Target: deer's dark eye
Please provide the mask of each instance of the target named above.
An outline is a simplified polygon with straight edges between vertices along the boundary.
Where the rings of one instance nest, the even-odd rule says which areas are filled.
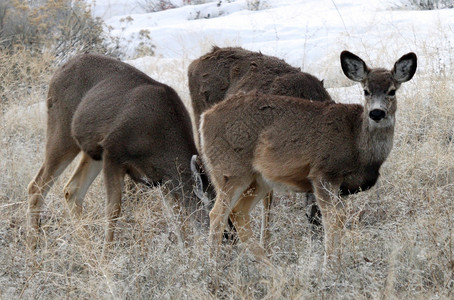
[[[371,93],[367,90],[364,90],[364,94],[365,96],[369,96],[370,94]]]
[[[395,96],[395,94],[396,90],[391,90],[387,93],[388,95],[389,96]]]

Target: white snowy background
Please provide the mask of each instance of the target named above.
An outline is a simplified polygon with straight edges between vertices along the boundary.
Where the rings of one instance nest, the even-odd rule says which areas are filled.
[[[256,1],[246,0],[214,1],[199,5],[184,5],[182,0],[172,1],[178,8],[147,14],[137,0],[97,0],[92,2],[92,14],[103,18],[111,35],[117,37],[121,48],[125,54],[124,59],[157,80],[173,86],[186,103],[188,97],[186,72],[188,63],[209,51],[213,45],[224,46],[238,46],[282,58],[290,64],[325,80],[325,85],[337,102],[356,102],[361,100],[359,85],[349,82],[341,72],[339,60],[340,51],[346,49],[362,57],[370,66],[391,68],[394,62],[402,55],[411,51],[418,55],[418,72],[411,84],[418,84],[418,79],[431,72],[451,72],[454,37],[454,9],[420,10],[409,8],[407,0],[268,0]],[[154,47],[154,55],[137,58],[136,51],[141,41],[141,32],[148,35]],[[260,2],[260,10],[249,10],[251,2]]]

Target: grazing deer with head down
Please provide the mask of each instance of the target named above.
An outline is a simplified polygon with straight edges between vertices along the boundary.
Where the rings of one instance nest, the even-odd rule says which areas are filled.
[[[246,92],[256,90],[264,94],[284,95],[319,101],[332,102],[332,99],[324,87],[322,82],[312,75],[291,66],[281,59],[237,47],[233,48],[229,47],[225,48],[213,47],[212,51],[193,61],[188,68],[189,87],[196,128],[199,128],[201,114],[214,105],[239,92]],[[267,227],[271,202],[271,194],[264,198],[264,212],[262,226],[262,243],[264,244],[269,235]]]
[[[360,82],[364,89],[365,105],[347,104],[337,104],[313,101],[284,96],[267,95],[256,92],[237,94],[214,106],[202,115],[200,128],[202,155],[217,194],[215,205],[210,213],[210,237],[213,249],[218,249],[221,232],[229,215],[232,211],[241,242],[249,242],[249,248],[257,258],[266,259],[264,249],[252,239],[249,212],[264,195],[274,188],[281,188],[298,192],[314,192],[322,213],[325,232],[325,262],[335,254],[336,246],[340,241],[343,223],[336,210],[339,205],[338,194],[367,189],[374,185],[379,175],[379,169],[392,150],[396,108],[396,92],[402,83],[410,80],[416,71],[417,59],[415,53],[408,53],[398,60],[391,71],[380,68],[371,69],[357,56],[345,50],[341,55],[342,70],[349,79]],[[243,193],[252,186],[254,193]]]
[[[176,92],[170,87],[154,80],[135,68],[118,60],[99,55],[89,54],[82,54],[71,59],[56,71],[50,83],[47,100],[48,115],[45,160],[36,176],[29,184],[28,226],[30,230],[29,245],[35,248],[40,216],[46,195],[56,179],[81,151],[82,157],[74,173],[64,188],[65,196],[69,207],[74,214],[80,215],[85,194],[93,181],[102,169],[107,194],[106,207],[107,222],[105,236],[107,243],[113,240],[115,223],[120,214],[121,196],[126,173],[135,181],[150,185],[165,184],[171,192],[176,204],[186,208],[188,213],[194,213],[201,208],[192,193],[194,180],[191,173],[190,165],[192,156],[198,154],[194,140],[190,116]],[[205,213],[207,223],[209,216]]]

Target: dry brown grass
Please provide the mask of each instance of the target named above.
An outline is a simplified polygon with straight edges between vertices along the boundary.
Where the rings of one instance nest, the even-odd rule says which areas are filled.
[[[44,65],[25,63],[17,70],[25,72],[26,68],[42,68],[35,84],[24,87],[15,77],[2,77],[3,97],[9,100],[2,103],[0,126],[0,263],[0,299],[98,298],[117,299],[181,299],[245,298],[286,299],[327,298],[332,299],[452,299],[454,286],[454,100],[453,80],[450,76],[419,71],[414,80],[399,91],[399,107],[394,148],[383,168],[378,185],[371,190],[345,199],[345,205],[350,217],[346,225],[341,262],[332,270],[322,273],[323,249],[321,233],[312,233],[304,213],[301,196],[278,196],[272,214],[270,255],[275,267],[271,268],[254,262],[242,246],[224,246],[225,263],[216,266],[209,260],[206,236],[194,234],[189,248],[181,249],[173,237],[169,219],[162,207],[162,197],[158,190],[128,192],[123,199],[121,219],[118,223],[114,251],[109,261],[101,258],[104,218],[104,192],[102,180],[98,178],[87,194],[83,218],[77,221],[71,219],[66,211],[62,188],[70,173],[66,172],[48,194],[42,220],[41,240],[37,252],[29,252],[24,245],[27,186],[42,162],[45,136],[45,121],[35,104],[45,99],[45,91],[41,84],[49,79],[49,63],[41,60]],[[260,207],[254,211],[254,225],[259,233]],[[23,53],[24,61],[32,58]]]

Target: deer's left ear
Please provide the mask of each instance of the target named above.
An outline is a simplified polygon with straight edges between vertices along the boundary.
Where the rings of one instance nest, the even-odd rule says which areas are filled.
[[[415,53],[411,52],[403,56],[396,62],[392,71],[393,78],[398,82],[401,83],[411,80],[415,73],[417,68],[417,57]]]

